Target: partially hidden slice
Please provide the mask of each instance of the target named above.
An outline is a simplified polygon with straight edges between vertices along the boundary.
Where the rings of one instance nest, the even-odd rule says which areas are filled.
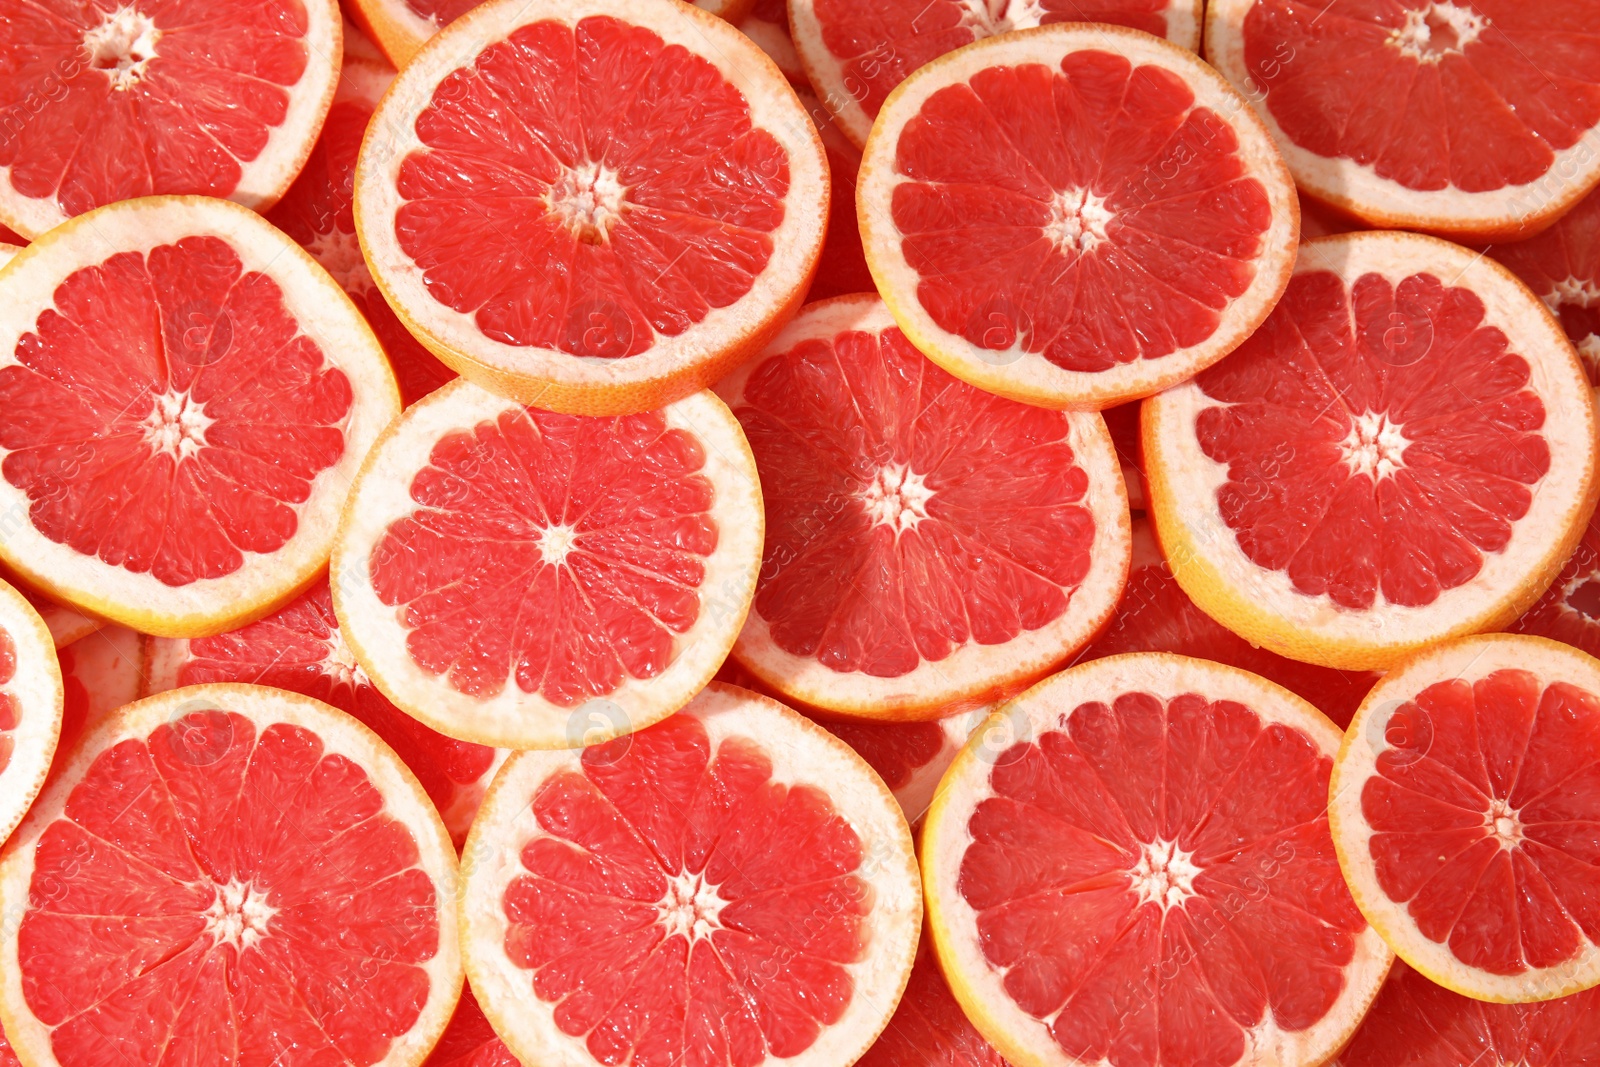
[[[1425,230],[1461,240],[1488,241],[1531,236],[1565,212],[1600,179],[1600,37],[1591,32],[1596,10],[1591,0],[1562,3],[1519,3],[1514,0],[1404,0],[1382,4],[1328,6],[1311,0],[1215,0],[1206,6],[1206,57],[1246,95],[1273,133],[1302,191],[1379,227]]]
[[[1269,1066],[1324,1063],[1351,1035],[1382,983],[1393,956],[1353,904],[1336,861],[1326,814],[1329,775],[1341,734],[1323,715],[1288,691],[1237,668],[1184,657],[1149,653],[1106,658],[1062,672],[1002,707],[953,764],[929,814],[922,840],[925,893],[934,943],[953,992],[983,1035],[1017,1067],[1154,1067],[1158,1065]]]
[[[986,706],[937,720],[912,722],[818,721],[820,725],[845,742],[872,767],[890,789],[909,823],[915,827],[928,809],[944,774],[973,731],[988,720],[992,708]]]
[[[544,748],[594,744],[656,722],[686,704],[718,670],[744,621],[760,565],[763,523],[758,475],[738,423],[714,394],[699,392],[658,411],[611,418],[560,415],[516,404],[460,380],[415,403],[379,442],[354,488],[331,566],[333,602],[342,635],[369,678],[393,703],[447,736],[499,747]]]
[[[1190,51],[1200,50],[1201,0],[882,0],[868,5],[846,0],[789,0],[794,43],[810,83],[838,117],[847,135],[859,146],[865,143],[872,124],[893,89],[917,68],[956,48],[996,35],[1061,22],[1114,24],[1154,34]]]
[[[796,89],[809,89],[809,83],[790,33],[786,0],[756,0],[747,13],[737,24],[739,29],[762,49]]]
[[[1202,609],[1251,642],[1292,658],[1350,670],[1380,668],[1439,639],[1503,627],[1537,599],[1570,555],[1596,503],[1596,426],[1591,392],[1578,359],[1556,323],[1530,292],[1494,261],[1434,238],[1398,232],[1365,232],[1317,239],[1304,244],[1288,292],[1262,328],[1223,363],[1143,404],[1143,447],[1155,528],[1180,585]]]
[[[919,948],[907,987],[893,1016],[876,1043],[856,1062],[858,1067],[960,1067],[1010,1067],[975,1028],[953,996],[941,972],[930,942],[925,935]]]
[[[444,365],[405,328],[377,288],[363,258],[355,230],[352,189],[359,150],[377,104],[396,72],[380,59],[363,59],[347,47],[337,93],[318,141],[295,182],[266,217],[308,251],[361,310],[387,354],[400,388],[402,405],[407,405],[456,376]]]
[[[1575,549],[1546,591],[1526,612],[1506,627],[1506,631],[1544,637],[1564,642],[1593,656],[1600,656],[1600,528],[1592,519]]]
[[[994,396],[954,378],[914,349],[876,296],[861,295],[810,304],[761,357],[745,365],[717,387],[746,430],[760,473],[768,521],[764,561],[753,607],[732,654],[766,686],[806,706],[854,718],[895,720],[936,718],[973,707],[1033,681],[1085,645],[1110,616],[1125,579],[1130,549],[1127,501],[1109,437],[1098,414],[1051,411]]]
[[[315,700],[258,686],[220,684],[187,688],[128,705],[87,736],[0,858],[0,891],[16,910],[0,941],[0,1013],[8,1038],[30,1067],[85,1067],[113,1062],[190,1062],[232,1067],[268,1059],[284,1067],[340,1062],[400,1067],[420,1064],[447,1024],[462,983],[456,924],[455,855],[441,821],[412,776],[381,740],[353,719]]]
[[[580,751],[517,752],[496,777],[463,853],[463,952],[478,1001],[514,1055],[530,1064],[684,1063],[707,1067],[830,1067],[854,1062],[873,1043],[896,1007],[912,967],[922,912],[911,838],[899,809],[876,775],[841,741],[774,701],[734,687],[712,684],[682,712],[646,730]]]
[[[1592,385],[1600,386],[1600,194],[1589,194],[1550,228],[1530,239],[1495,245],[1488,250],[1490,255],[1518,276],[1545,304],[1559,320],[1566,335],[1576,349]]]
[[[907,78],[885,103],[864,150],[856,198],[864,250],[877,287],[908,338],[951,373],[992,392],[1048,407],[1098,409],[1157,392],[1218,361],[1251,334],[1275,304],[1290,276],[1299,222],[1293,183],[1265,128],[1231,86],[1193,54],[1137,30],[1063,23],[980,41],[932,61]]]
[[[806,298],[808,303],[841,295],[875,292],[875,284],[865,259],[856,212],[856,190],[862,153],[839,132],[837,121],[807,89],[797,89],[798,96],[820,132],[828,163],[831,189],[827,235]]]
[[[329,107],[339,75],[341,19],[335,0],[212,0],[198,9],[172,0],[130,0],[124,3],[52,4],[7,0],[0,4],[0,53],[10,58],[0,76],[0,108],[8,117],[0,148],[0,221],[33,239],[69,218],[123,199],[162,194],[198,194],[230,199],[263,210],[281,197],[305,162]]]
[[[64,704],[62,674],[48,629],[30,604],[13,588],[0,582],[0,842],[4,842],[21,821],[44,784],[63,728]]]
[[[58,649],[63,649],[102,627],[102,622],[74,608],[65,605],[41,592],[9,568],[0,563],[0,580],[14,587],[40,615],[50,632]]]
[[[59,741],[51,770],[53,775],[63,769],[74,753],[78,742],[114,712],[149,693],[145,675],[150,638],[122,626],[109,625],[57,652],[64,689],[64,709]]]
[[[150,694],[204,682],[240,682],[267,685],[313,697],[353,715],[383,739],[408,766],[438,809],[455,843],[462,843],[486,787],[505,755],[496,749],[444,736],[394,706],[372,683],[351,652],[340,631],[326,582],[320,582],[286,607],[238,630],[198,639],[152,639],[145,670]]]
[[[497,1035],[480,1007],[469,986],[464,986],[454,1014],[447,1028],[422,1067],[523,1067]]]
[[[199,636],[232,628],[276,608],[312,582],[325,563],[348,487],[374,438],[399,409],[394,379],[370,328],[329,276],[295,244],[253,212],[225,201],[198,197],[154,197],[113,204],[59,227],[34,243],[6,269],[0,320],[0,511],[18,516],[0,547],[5,562],[41,590],[88,613],[157,635]]]
[[[1441,644],[1393,668],[1371,692],[1351,726],[1333,774],[1329,811],[1338,857],[1359,907],[1399,955],[1434,982],[1476,999],[1506,1002],[1540,1001],[1568,995],[1600,984],[1600,842],[1593,827],[1600,822],[1600,661],[1560,643],[1522,635],[1484,635]]]
[[[355,222],[371,273],[407,328],[452,368],[490,389],[549,410],[602,416],[657,408],[711,383],[762,348],[801,303],[823,241],[829,190],[821,141],[787,81],[760,49],[729,24],[687,4],[633,0],[589,0],[577,6],[550,0],[490,0],[431,40],[395,81],[373,118],[355,177]]]

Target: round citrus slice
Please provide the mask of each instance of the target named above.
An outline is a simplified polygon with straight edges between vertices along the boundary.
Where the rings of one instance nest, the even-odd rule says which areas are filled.
[[[488,747],[443,736],[397,708],[379,692],[355,660],[338,627],[327,584],[322,581],[286,607],[241,629],[203,639],[152,639],[146,670],[149,693],[205,682],[237,682],[263,684],[313,697],[353,715],[386,742],[413,772],[440,813],[455,843],[462,843],[489,780],[504,758],[504,753]]]
[[[1600,851],[1593,826],[1600,821],[1600,661],[1557,642],[1523,635],[1483,635],[1440,644],[1394,667],[1372,690],[1353,721],[1334,771],[1329,812],[1339,859],[1358,905],[1397,954],[1436,983],[1476,999],[1524,1003],[1564,996],[1600,983]]]
[[[156,194],[199,194],[228,198],[256,209],[268,207],[284,193],[307,158],[330,104],[339,72],[341,21],[335,0],[224,0],[196,9],[174,0],[128,0],[118,3],[49,5],[9,0],[0,9],[0,53],[12,58],[0,74],[0,109],[7,115],[0,141],[0,219],[20,233],[35,238],[69,218],[113,202]]]
[[[1287,690],[1237,668],[1184,657],[1152,653],[1106,658],[1061,672],[1001,708],[952,765],[928,815],[922,841],[925,893],[934,941],[953,992],[984,1037],[1018,1067],[1183,1064],[1262,1066],[1323,1063],[1349,1038],[1380,986],[1393,956],[1351,901],[1335,858],[1326,815],[1329,774],[1341,734],[1323,715]]]
[[[872,767],[890,789],[910,824],[916,826],[929,807],[944,773],[966,742],[972,731],[988,719],[991,709],[987,706],[934,721],[893,722],[819,721],[820,725],[845,742]]]
[[[1098,409],[1161,390],[1225,356],[1256,328],[1282,293],[1293,264],[1299,214],[1293,184],[1265,129],[1234,90],[1194,54],[1135,30],[1065,23],[982,40],[925,65],[899,85],[879,114],[861,164],[857,202],[864,250],[879,291],[912,343],[959,378],[1001,395],[1048,407]]]
[[[1537,1065],[1541,1067],[1585,1067],[1600,1060],[1600,990],[1536,1004],[1495,1004],[1464,997],[1429,981],[1401,961],[1397,961],[1355,1038],[1335,1062],[1334,1067],[1461,1067],[1465,1065]]]
[[[797,94],[819,130],[828,161],[831,189],[827,234],[807,296],[809,302],[842,295],[875,292],[875,285],[863,252],[856,211],[856,189],[861,157],[860,150],[842,135],[834,118],[808,90],[798,89]]]
[[[454,1015],[423,1067],[523,1067],[495,1033],[469,987],[464,987]]]
[[[760,47],[797,89],[809,89],[809,83],[791,37],[786,0],[756,0],[745,17],[737,23],[739,29]]]
[[[407,331],[377,288],[363,258],[355,232],[352,189],[358,154],[373,111],[396,73],[385,61],[359,58],[347,47],[338,89],[318,141],[295,183],[266,217],[308,251],[348,295],[367,320],[389,358],[400,388],[402,404],[408,405],[456,376]]]
[[[712,684],[681,713],[645,730],[583,751],[516,752],[492,785],[463,854],[463,952],[478,1001],[508,1047],[522,1062],[580,1067],[596,1064],[694,1063],[710,1067],[813,1067],[853,1063],[873,1043],[894,1010],[911,970],[922,915],[916,864],[906,820],[881,782],[845,744],[781,704],[734,687]]]
[[[396,705],[446,735],[499,747],[544,748],[594,744],[658,721],[687,703],[719,669],[744,619],[760,566],[763,524],[758,475],[738,423],[714,394],[699,392],[658,411],[612,418],[560,415],[525,407],[462,380],[414,404],[379,442],[354,488],[332,562],[333,600],[341,631],[366,675]]]
[[[1488,253],[1519,277],[1558,318],[1565,333],[1578,352],[1591,384],[1600,387],[1600,194],[1590,194],[1546,231],[1531,239],[1493,246]]]
[[[186,688],[128,705],[85,738],[0,858],[0,891],[16,912],[0,938],[0,1012],[7,1035],[29,1067],[79,1067],[116,1062],[309,1065],[339,1062],[398,1067],[420,1064],[447,1024],[462,983],[455,908],[456,859],[443,825],[414,778],[376,736],[353,719],[317,701],[264,687],[222,684]]]
[[[924,936],[901,1003],[877,1042],[856,1063],[858,1067],[969,1067],[1009,1067],[1004,1059],[987,1043],[964,1014],[940,972],[932,946]]]
[[[822,245],[828,204],[828,174],[820,139],[785,78],[754,44],[727,23],[685,3],[589,0],[577,5],[549,0],[490,0],[434,38],[394,82],[375,115],[354,178],[356,230],[376,281],[409,329],[451,367],[495,391],[549,409],[597,416],[655,409],[711,383],[762,347],[800,304]]]
[[[1180,587],[1145,518],[1134,519],[1132,560],[1128,582],[1117,611],[1103,633],[1079,657],[1083,661],[1134,652],[1168,652],[1210,660],[1247,670],[1291,690],[1318,708],[1342,729],[1348,725],[1359,705],[1378,677],[1369,671],[1343,671],[1292,660],[1254,646],[1201,611]]]
[[[9,516],[0,554],[27,581],[82,610],[154,634],[189,637],[225,630],[268,612],[310,583],[326,561],[345,494],[370,444],[399,408],[394,380],[369,327],[324,270],[259,215],[225,201],[194,197],[156,197],[114,204],[51,231],[6,268],[6,300],[0,314],[0,509]]]
[[[1508,631],[1539,636],[1561,641],[1594,656],[1600,656],[1600,526],[1591,521],[1574,551],[1544,594],[1522,616],[1506,627]]]
[[[1237,353],[1193,380],[1144,402],[1143,441],[1152,517],[1178,581],[1201,609],[1253,643],[1294,659],[1348,669],[1380,668],[1436,640],[1505,626],[1537,599],[1569,556],[1595,506],[1596,416],[1582,367],[1554,321],[1527,289],[1494,262],[1438,239],[1397,232],[1366,232],[1319,239],[1303,244],[1290,289],[1264,326]]]
[[[954,49],[1000,34],[1061,22],[1114,24],[1154,34],[1192,52],[1200,49],[1201,0],[931,0],[881,0],[868,6],[847,0],[790,0],[793,40],[810,83],[839,119],[846,135],[858,146],[866,143],[870,128],[892,91],[912,72]]]
[[[1276,137],[1302,190],[1380,227],[1423,229],[1461,239],[1510,239],[1535,233],[1573,205],[1600,177],[1600,37],[1591,33],[1593,12],[1587,3],[1521,5],[1505,0],[1401,0],[1392,4],[1328,6],[1303,0],[1217,0],[1207,5],[1205,47],[1210,62],[1246,94]]]
[[[48,629],[32,606],[14,589],[0,582],[0,843],[16,828],[42,788],[63,728],[64,701],[62,674]]]
[[[1027,684],[1081,648],[1110,616],[1125,579],[1129,550],[1128,506],[1110,439],[1099,415],[1039,409],[985,393],[950,376],[912,347],[876,296],[859,295],[810,304],[761,357],[745,365],[717,387],[746,430],[761,476],[769,532],[755,601],[733,655],[765,685],[806,706],[852,718],[935,719]]]

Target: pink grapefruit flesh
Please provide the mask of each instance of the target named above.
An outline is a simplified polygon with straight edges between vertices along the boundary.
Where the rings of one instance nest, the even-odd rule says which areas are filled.
[[[1519,277],[1558,318],[1566,335],[1578,352],[1591,384],[1600,386],[1600,195],[1591,194],[1542,234],[1527,240],[1493,246],[1488,253]]]
[[[1561,641],[1594,656],[1600,656],[1600,528],[1591,522],[1571,556],[1541,598],[1506,629],[1510,632],[1529,634]]]

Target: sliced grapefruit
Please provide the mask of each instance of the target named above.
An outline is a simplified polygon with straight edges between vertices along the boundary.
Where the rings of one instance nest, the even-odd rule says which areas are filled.
[[[1591,521],[1574,551],[1544,594],[1520,617],[1507,627],[1508,631],[1545,637],[1563,642],[1594,656],[1600,656],[1600,527]]]
[[[102,622],[75,609],[64,605],[41,592],[9,568],[0,563],[0,579],[17,590],[41,616],[50,632],[57,648],[63,649],[102,627]]]
[[[848,0],[789,0],[793,39],[811,86],[838,117],[847,136],[858,146],[865,144],[871,126],[893,90],[916,69],[955,49],[1000,34],[1061,22],[1116,24],[1154,34],[1192,52],[1200,49],[1202,0],[931,0],[883,0],[867,5]]]
[[[464,987],[454,1015],[423,1067],[523,1067],[495,1033],[469,987]]]
[[[550,410],[599,415],[634,413],[662,406],[712,382],[762,347],[800,305],[822,244],[828,205],[828,170],[819,137],[786,80],[751,41],[725,22],[687,4],[620,0],[588,0],[576,6],[551,0],[490,0],[434,38],[396,80],[375,115],[355,175],[356,230],[376,281],[407,327],[453,369],[495,391]]]
[[[1348,1039],[1377,992],[1393,956],[1353,905],[1336,862],[1326,816],[1328,776],[1341,735],[1323,715],[1290,692],[1247,672],[1206,661],[1153,653],[1106,658],[1061,672],[1001,708],[952,765],[929,813],[922,841],[925,892],[934,941],[953,992],[984,1037],[1019,1067],[1321,1064]]]
[[[985,1041],[954,998],[940,970],[930,943],[924,936],[903,997],[880,1038],[856,1064],[861,1067],[1009,1067],[1005,1060]]]
[[[341,287],[363,313],[388,356],[400,388],[402,404],[407,405],[456,376],[406,330],[380,293],[363,259],[355,231],[352,190],[358,154],[374,110],[396,72],[382,60],[362,59],[347,47],[337,93],[319,139],[295,183],[266,217],[308,251]]]
[[[62,676],[52,638],[40,616],[16,590],[0,582],[0,842],[4,842],[20,822],[44,784],[63,726],[64,701]]]
[[[967,741],[972,731],[988,719],[991,709],[986,706],[933,721],[896,722],[819,721],[822,726],[845,742],[872,767],[890,789],[910,824],[915,826],[928,809],[944,773]]]
[[[745,617],[760,565],[763,526],[758,475],[737,421],[711,392],[696,393],[659,411],[613,418],[560,415],[525,407],[461,380],[414,404],[379,442],[353,491],[331,569],[339,628],[368,677],[393,703],[447,736],[501,747],[544,748],[593,744],[654,723],[690,701],[724,661]]]
[[[1289,659],[1252,645],[1204,613],[1187,597],[1162,553],[1145,518],[1134,519],[1132,562],[1127,586],[1117,610],[1106,630],[1079,658],[1084,661],[1133,652],[1167,652],[1211,660],[1247,670],[1287,688],[1314,705],[1342,729],[1346,727],[1378,676],[1369,671],[1342,671]]]
[[[1592,385],[1600,386],[1600,194],[1590,194],[1546,231],[1530,239],[1491,247],[1488,253],[1518,276],[1558,318],[1567,337],[1576,348]]]
[[[419,1065],[444,1029],[459,993],[462,974],[456,934],[456,857],[436,812],[402,762],[364,725],[318,701],[255,685],[194,686],[128,705],[85,738],[0,858],[0,891],[16,911],[0,939],[0,1013],[8,1036],[29,1067],[82,1067],[116,1062],[309,1065],[340,1062],[397,1067]]]
[[[1531,236],[1565,212],[1600,179],[1600,40],[1593,32],[1594,8],[1585,0],[1569,4],[1523,4],[1508,0],[1405,0],[1384,4],[1325,4],[1309,0],[1215,0],[1206,6],[1206,56],[1250,100],[1274,134],[1302,191],[1377,226],[1425,230],[1464,240],[1495,240]]]
[[[756,0],[747,14],[737,23],[739,30],[752,39],[797,89],[809,89],[809,83],[791,37],[786,0]]]
[[[929,719],[964,710],[1027,684],[1080,649],[1108,619],[1125,580],[1129,549],[1128,506],[1109,437],[1099,415],[1034,408],[986,393],[955,379],[912,347],[876,296],[861,295],[810,304],[761,357],[741,368],[717,387],[745,428],[761,475],[769,532],[753,608],[732,654],[765,685],[810,708],[866,719]]]
[[[78,741],[112,713],[150,693],[145,674],[150,638],[124,627],[112,625],[101,629],[57,653],[64,689],[64,713],[52,773],[63,767],[74,752]]]
[[[950,372],[989,391],[1045,407],[1099,409],[1160,390],[1221,359],[1257,327],[1281,294],[1293,263],[1299,216],[1293,184],[1265,129],[1234,90],[1194,54],[1135,30],[1065,23],[982,40],[922,66],[887,99],[864,151],[856,197],[864,250],[878,289],[909,339]]]
[[[797,95],[819,129],[827,157],[831,186],[828,231],[807,296],[809,302],[841,295],[875,292],[875,285],[864,255],[856,212],[856,188],[861,158],[860,150],[842,135],[834,118],[808,90],[798,88]]]
[[[0,511],[11,516],[0,554],[28,582],[84,611],[155,635],[198,636],[227,629],[268,612],[309,584],[325,564],[346,491],[370,444],[399,408],[394,379],[368,326],[324,270],[258,215],[226,201],[196,197],[155,197],[117,203],[63,225],[34,243],[5,270],[5,301],[0,318]]]
[[[1529,1002],[1560,997],[1600,984],[1600,788],[1600,662],[1561,643],[1523,635],[1483,635],[1437,645],[1392,669],[1369,695],[1352,723],[1333,774],[1329,814],[1341,865],[1361,911],[1401,957],[1433,981],[1470,997],[1501,1002]]]
[[[330,105],[339,73],[341,22],[336,0],[223,0],[195,8],[168,0],[49,5],[11,0],[0,20],[0,52],[9,58],[0,75],[0,110],[8,116],[0,135],[0,220],[33,239],[67,219],[112,202],[155,194],[197,194],[228,198],[255,209],[266,209],[284,193],[305,161]]]
[[[683,1063],[712,1067],[814,1067],[852,1063],[873,1043],[894,1010],[911,970],[922,913],[915,858],[906,822],[882,783],[846,745],[781,704],[734,687],[712,684],[682,712],[646,730],[583,751],[517,752],[496,777],[463,853],[463,951],[478,1000],[509,1048],[525,1063],[561,1065]]]
[[[1143,447],[1155,528],[1181,586],[1202,609],[1253,643],[1294,659],[1348,669],[1380,668],[1436,640],[1505,626],[1538,598],[1571,553],[1595,505],[1596,415],[1582,367],[1557,325],[1528,290],[1492,261],[1435,238],[1396,232],[1365,232],[1304,243],[1290,288],[1263,328],[1226,361],[1143,405]]]
[[[1461,996],[1429,981],[1401,961],[1397,962],[1353,1041],[1341,1054],[1333,1067],[1495,1067],[1502,1064],[1547,1067],[1583,1067],[1600,1061],[1600,991],[1591,991],[1552,1001],[1525,1005],[1492,1004]]]

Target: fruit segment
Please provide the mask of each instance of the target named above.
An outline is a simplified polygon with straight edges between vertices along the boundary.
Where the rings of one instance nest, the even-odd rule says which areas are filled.
[[[1519,277],[1559,320],[1566,335],[1577,350],[1591,385],[1600,385],[1600,195],[1589,195],[1545,232],[1531,239],[1496,245],[1488,253]]]
[[[43,785],[64,728],[64,692],[62,675],[51,636],[39,614],[15,589],[0,582],[0,844],[14,831]]]

